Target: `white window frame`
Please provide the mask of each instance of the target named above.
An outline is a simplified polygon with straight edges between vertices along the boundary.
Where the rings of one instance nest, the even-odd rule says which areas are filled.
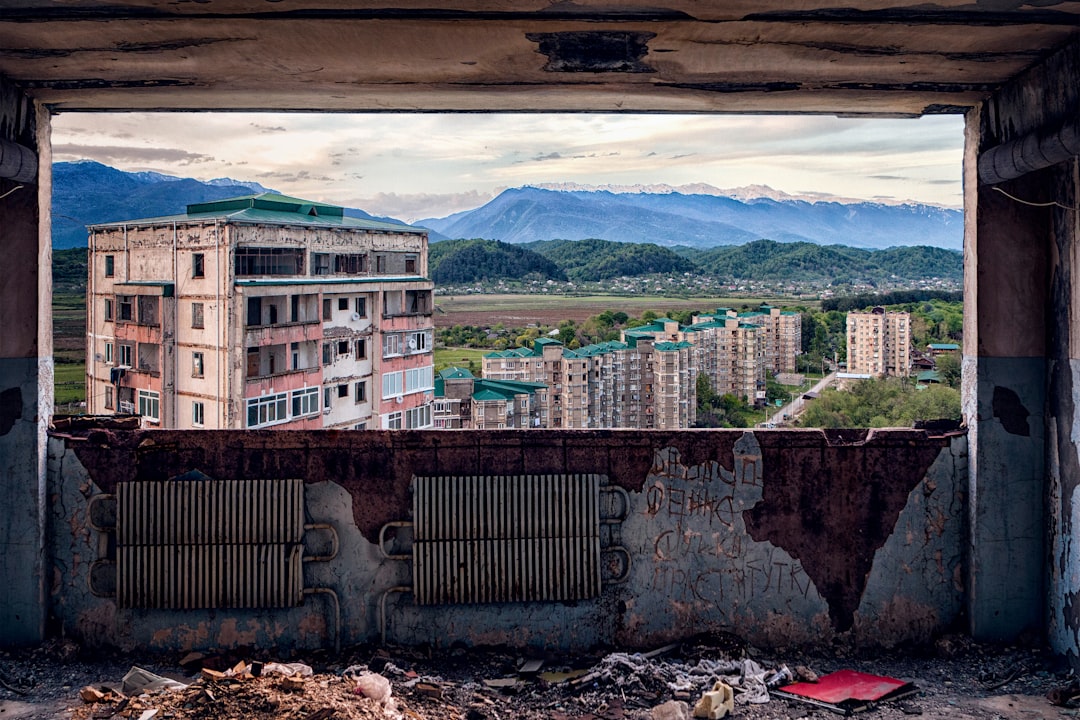
[[[192,406],[192,425],[196,427],[202,427],[205,423],[205,407],[203,402],[199,401],[193,401]]]
[[[292,391],[290,395],[290,403],[291,417],[294,418],[304,417],[320,413],[320,386],[312,386]]]
[[[433,426],[432,415],[432,404],[426,404],[405,410],[405,421],[404,425],[406,429],[416,429],[429,428]]]
[[[423,367],[409,369],[405,371],[404,386],[405,394],[428,391],[434,389],[433,378],[433,365],[421,366]]]
[[[134,345],[120,343],[117,348],[117,356],[118,364],[122,366],[132,367],[132,363],[134,354]]]
[[[382,417],[382,425],[383,429],[401,429],[403,420],[402,412],[398,411],[387,414]]]
[[[245,420],[247,428],[255,428],[266,427],[290,421],[288,402],[288,391],[271,395],[265,395],[253,398],[247,398],[245,406]],[[251,422],[251,411],[256,410],[257,416],[255,424]]]
[[[192,351],[192,378],[203,378],[205,375],[205,354],[201,351]]]
[[[404,371],[396,371],[382,374],[382,385],[383,399],[387,399],[404,394]]]
[[[137,392],[137,400],[138,414],[143,417],[153,422],[160,422],[160,393],[152,390],[139,389]]]
[[[390,333],[383,336],[383,357],[390,357],[402,355],[402,335],[397,333]]]
[[[405,339],[405,347],[407,347],[410,353],[423,353],[430,352],[432,345],[432,341],[433,335],[432,331],[407,332]]]
[[[113,342],[106,342],[104,345],[105,354],[104,352],[104,362],[107,364],[113,364]]]

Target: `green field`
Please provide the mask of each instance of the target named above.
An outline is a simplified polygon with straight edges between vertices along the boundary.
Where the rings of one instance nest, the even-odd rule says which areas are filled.
[[[76,405],[85,400],[85,322],[86,318],[85,295],[80,293],[56,293],[53,297],[52,309],[53,313],[54,368],[54,397],[58,412],[67,413],[80,412]]]
[[[488,349],[454,348],[435,348],[434,353],[434,369],[436,373],[450,366],[462,367],[468,369],[470,361],[474,363],[474,374],[480,376],[481,359],[484,354],[492,351]]]

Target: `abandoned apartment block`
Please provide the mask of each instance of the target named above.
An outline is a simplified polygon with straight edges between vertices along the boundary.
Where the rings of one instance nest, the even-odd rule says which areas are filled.
[[[316,429],[419,428],[432,427],[432,283],[426,279],[427,235],[423,229],[346,217],[342,208],[269,194],[190,205],[182,215],[95,225],[90,228],[87,340],[88,412],[95,415],[136,414],[146,427],[173,428]]]

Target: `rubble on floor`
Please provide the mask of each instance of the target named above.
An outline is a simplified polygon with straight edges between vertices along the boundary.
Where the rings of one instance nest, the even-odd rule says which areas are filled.
[[[957,637],[936,648],[865,656],[843,652],[769,654],[747,647],[731,635],[711,634],[647,652],[603,651],[577,656],[538,653],[533,655],[497,648],[459,648],[435,652],[422,648],[353,648],[337,656],[318,651],[293,659],[255,651],[217,655],[193,653],[181,659],[141,658],[123,668],[123,658],[87,664],[70,645],[46,647],[32,653],[0,653],[0,718],[29,719],[67,717],[77,720],[233,720],[263,718],[290,720],[679,720],[728,717],[761,720],[832,718],[830,711],[778,696],[776,689],[797,681],[803,684],[852,667],[867,672],[914,682],[917,695],[900,700],[865,703],[867,718],[893,720],[919,714],[925,718],[1066,718],[1079,714],[1076,679],[1065,664],[1039,648],[990,648]],[[1044,715],[1032,714],[1032,707],[1046,707]],[[96,669],[99,676],[81,681]]]

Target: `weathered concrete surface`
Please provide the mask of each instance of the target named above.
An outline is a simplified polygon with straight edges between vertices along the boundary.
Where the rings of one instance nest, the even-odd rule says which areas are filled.
[[[1080,558],[1074,546],[1075,491],[1080,481],[1077,442],[1080,438],[1075,367],[1080,351],[1077,323],[1079,298],[1073,277],[1077,266],[1078,218],[1078,186],[1076,157],[995,186],[979,185],[971,175],[972,154],[1044,134],[1075,118],[1080,104],[1080,44],[1073,43],[1003,86],[969,120],[966,183],[966,213],[977,218],[966,245],[965,405],[971,441],[971,586],[969,602],[973,631],[981,638],[1008,638],[1025,629],[1047,628],[1051,645],[1080,663],[1080,613],[1075,605],[1080,589]]]
[[[516,475],[530,473],[601,473],[630,494],[625,519],[602,530],[602,547],[621,546],[631,557],[627,583],[606,585],[598,599],[573,602],[417,607],[408,593],[388,593],[385,626],[390,641],[444,645],[454,642],[573,648],[603,643],[642,647],[710,629],[729,629],[765,647],[826,643],[841,635],[866,646],[925,640],[954,624],[963,607],[962,566],[966,472],[964,436],[932,438],[918,431],[880,431],[867,438],[861,433],[711,431],[663,432],[482,431],[430,432],[223,432],[127,431],[96,428],[53,439],[50,447],[51,575],[50,609],[65,633],[89,644],[168,649],[230,646],[256,642],[299,647],[331,644],[338,631],[328,595],[309,597],[304,607],[280,611],[159,611],[118,609],[112,599],[91,596],[86,586],[91,563],[111,556],[110,536],[89,527],[88,499],[132,480],[167,479],[195,469],[217,478],[304,477],[307,521],[332,523],[342,541],[337,559],[305,566],[306,586],[331,588],[341,600],[341,643],[378,640],[382,594],[411,583],[411,563],[383,558],[377,548],[379,531],[385,523],[412,518],[411,480],[415,475]],[[626,565],[618,551],[601,551],[605,578],[620,574]],[[602,502],[603,517],[623,515],[617,499]],[[312,552],[326,542],[315,532],[306,541]],[[390,550],[409,552],[407,532]]]
[[[0,28],[0,72],[32,90],[36,97],[58,109],[155,109],[486,110],[726,112],[839,112],[888,115],[963,111],[1077,34],[1077,4],[1068,1],[975,3],[969,1],[865,0],[837,5],[824,2],[748,2],[700,3],[692,0],[564,3],[457,0],[433,6],[407,0],[375,7],[359,0],[334,0],[314,9],[239,0],[193,3],[129,0],[123,3],[85,2],[75,6],[26,1],[6,10]]]
[[[51,289],[49,224],[39,213],[39,204],[48,209],[51,188],[49,184],[48,121],[27,97],[0,77],[0,138],[36,150],[41,137],[40,171],[35,184],[0,179],[0,251],[4,271],[0,272],[0,493],[5,499],[0,521],[0,645],[31,643],[42,639],[45,623],[42,576],[44,555],[45,463],[46,430],[53,402],[50,296]]]

